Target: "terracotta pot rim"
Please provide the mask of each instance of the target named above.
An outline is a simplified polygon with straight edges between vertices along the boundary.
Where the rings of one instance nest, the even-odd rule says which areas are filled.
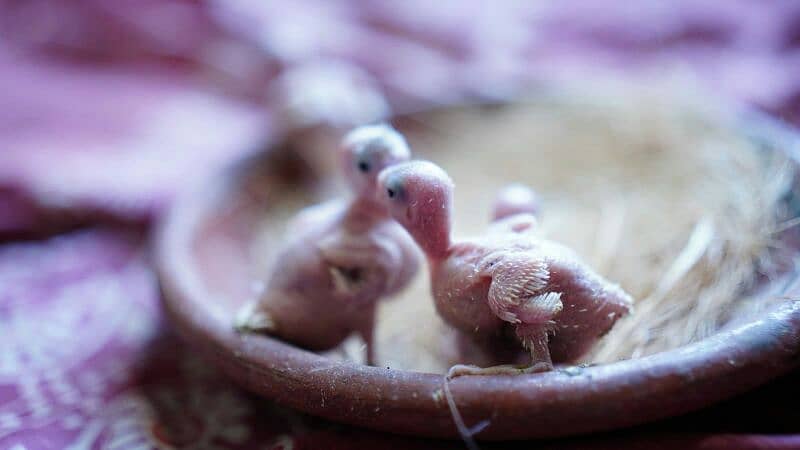
[[[756,387],[800,365],[800,300],[788,300],[775,309],[740,326],[720,332],[702,341],[650,356],[589,367],[564,369],[544,374],[517,376],[462,377],[451,382],[451,391],[468,426],[487,419],[488,425],[477,438],[495,440],[554,437],[630,426],[691,411]],[[191,247],[199,226],[222,210],[223,202],[237,194],[240,179],[248,173],[240,166],[209,182],[200,194],[182,196],[160,225],[155,242],[157,268],[162,287],[164,307],[177,331],[191,346],[210,358],[243,387],[292,408],[340,422],[398,433],[433,437],[458,438],[458,434],[443,395],[442,375],[366,366],[326,358],[265,336],[239,335],[231,328],[232,313],[224,309],[209,290],[205,289]],[[744,115],[757,136],[774,143],[774,123],[750,112]],[[776,144],[796,152],[794,145],[783,141]],[[782,130],[791,138],[796,136],[790,131]]]

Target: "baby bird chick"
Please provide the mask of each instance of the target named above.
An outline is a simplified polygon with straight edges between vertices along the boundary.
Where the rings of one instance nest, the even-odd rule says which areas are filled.
[[[537,223],[537,217],[540,211],[540,204],[537,194],[529,187],[520,183],[513,183],[500,190],[494,200],[490,225],[488,229],[488,233],[505,233],[509,232],[520,233],[533,231]]]
[[[534,221],[533,216],[524,214],[512,215],[494,224],[484,236],[456,243],[451,241],[451,227],[453,184],[449,176],[435,164],[422,160],[397,165],[384,170],[379,177],[380,190],[384,193],[382,200],[394,218],[405,227],[427,256],[431,275],[433,296],[437,311],[448,324],[469,335],[478,342],[502,339],[511,332],[522,346],[531,353],[531,364],[526,367],[499,366],[482,369],[474,366],[457,365],[450,369],[449,377],[470,374],[515,374],[552,370],[552,362],[569,362],[585,354],[600,337],[610,330],[616,320],[630,312],[631,298],[619,287],[602,278],[581,261],[578,256],[564,246],[518,231],[513,224],[521,220]]]
[[[377,175],[382,169],[410,158],[410,152],[404,137],[388,125],[361,126],[344,137],[340,150],[342,171],[355,196],[350,201],[332,201],[305,209],[289,222],[285,246],[277,252],[275,265],[261,297],[242,311],[237,322],[238,329],[267,333],[308,349],[319,351],[334,348],[353,332],[359,333],[366,343],[367,363],[375,363],[373,333],[377,301],[402,289],[415,274],[418,266],[418,250],[407,232],[391,218],[377,196]]]
[[[529,187],[520,183],[514,183],[506,186],[500,190],[494,200],[491,221],[497,221],[518,214],[529,214],[535,216],[539,215],[541,206],[539,199],[535,192]]]
[[[283,144],[272,158],[285,169],[281,172],[299,175],[306,184],[321,183],[314,187],[323,192],[331,187],[324,182],[328,179],[323,176],[339,163],[329,150],[332,143],[339,140],[343,132],[358,126],[384,120],[390,115],[390,108],[374,78],[357,66],[334,60],[316,59],[312,61],[287,67],[270,85],[267,95],[268,102],[274,106],[276,127],[285,132]]]

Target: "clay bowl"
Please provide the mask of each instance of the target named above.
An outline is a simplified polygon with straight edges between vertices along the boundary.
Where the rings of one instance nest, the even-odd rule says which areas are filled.
[[[442,391],[442,375],[365,366],[326,358],[266,336],[237,334],[231,326],[237,306],[252,296],[252,242],[272,198],[282,195],[267,154],[240,163],[178,202],[161,226],[156,243],[157,264],[163,292],[164,306],[175,328],[191,347],[211,360],[240,385],[277,403],[338,422],[402,434],[446,438],[459,437]],[[451,391],[468,427],[486,419],[490,424],[477,435],[477,439],[496,440],[547,438],[626,427],[695,410],[749,390],[800,365],[800,301],[787,300],[778,307],[739,326],[690,345],[645,357],[597,366],[568,368],[538,375],[463,377],[451,382]],[[794,134],[760,116],[751,113],[737,115],[737,125],[766,148],[797,150]]]

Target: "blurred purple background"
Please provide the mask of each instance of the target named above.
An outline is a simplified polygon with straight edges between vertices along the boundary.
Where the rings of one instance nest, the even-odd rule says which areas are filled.
[[[795,0],[637,1],[579,1],[503,2],[429,1],[85,0],[0,0],[0,337],[0,449],[115,448],[280,448],[359,447],[383,446],[391,437],[335,426],[282,410],[236,389],[179,344],[162,321],[146,245],[149,227],[182,188],[302,125],[275,89],[303,67],[310,84],[335,78],[382,93],[392,111],[409,111],[440,103],[506,98],[541,80],[618,74],[627,77],[673,72],[692,79],[716,96],[750,104],[794,125],[800,125],[800,2]],[[711,412],[633,432],[598,438],[591,444],[611,448],[652,445],[646,433],[657,432],[665,442],[692,448],[737,444],[744,448],[764,442],[789,448],[800,445],[796,436],[773,434],[800,431],[798,413],[779,400],[797,391],[795,376]],[[320,121],[339,120],[349,106],[339,97],[320,112]],[[395,446],[437,448],[446,444],[397,439]],[[724,432],[761,433],[757,436],[715,435]],[[585,449],[589,441],[558,444]],[[691,437],[677,437],[677,431],[692,431]]]

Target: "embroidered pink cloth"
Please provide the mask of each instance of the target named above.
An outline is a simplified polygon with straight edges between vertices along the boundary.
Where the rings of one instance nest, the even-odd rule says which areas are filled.
[[[796,1],[622,2],[604,0],[588,6],[576,1],[486,7],[479,2],[447,1],[362,2],[358,1],[156,0],[125,1],[85,0],[0,0],[0,307],[0,449],[139,449],[162,448],[225,449],[266,448],[461,448],[461,444],[402,438],[339,426],[285,410],[243,392],[202,361],[171,334],[158,306],[158,292],[147,253],[148,220],[158,216],[181,189],[254,150],[276,133],[266,94],[270,82],[281,69],[325,56],[356,65],[374,75],[395,110],[413,109],[439,102],[503,96],[541,76],[589,76],[598,69],[639,73],[679,67],[719,94],[745,100],[797,125],[800,121],[800,6]],[[800,447],[798,414],[791,401],[800,394],[796,374],[710,410],[637,430],[551,443],[553,448],[637,448]]]

